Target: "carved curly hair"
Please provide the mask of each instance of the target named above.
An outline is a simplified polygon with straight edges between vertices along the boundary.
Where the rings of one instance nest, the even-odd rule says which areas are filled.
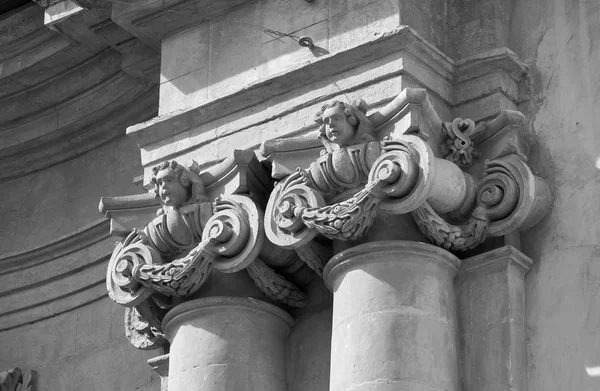
[[[325,111],[331,108],[337,107],[341,109],[344,113],[350,125],[356,128],[358,124],[358,119],[355,113],[355,108],[351,105],[344,102],[335,100],[333,102],[323,105],[320,110],[316,114],[314,120],[316,123],[320,125],[319,129],[321,137],[326,137],[326,125],[323,119],[323,115]]]
[[[157,180],[157,176],[159,172],[164,170],[169,169],[173,170],[176,174],[179,182],[182,186],[188,188],[192,186],[192,181],[188,176],[184,167],[180,165],[174,160],[172,161],[166,161],[157,166],[152,169],[153,175],[151,181],[154,185],[154,191],[156,196],[159,197],[159,186]]]

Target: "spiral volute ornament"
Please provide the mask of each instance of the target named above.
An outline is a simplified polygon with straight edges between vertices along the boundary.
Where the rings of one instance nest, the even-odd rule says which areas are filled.
[[[273,191],[268,202],[265,213],[265,233],[268,239],[274,244],[283,248],[298,248],[311,241],[319,232],[312,230],[305,226],[298,214],[300,208],[319,208],[325,206],[325,202],[323,196],[317,191],[305,185],[301,172],[296,172],[278,184]]]
[[[263,212],[249,197],[238,195],[232,195],[215,200],[214,214],[207,223],[203,232],[203,241],[210,241],[212,251],[217,255],[213,263],[214,268],[225,273],[232,273],[244,269],[253,262],[260,251],[264,240],[263,231]]]
[[[490,236],[500,236],[516,230],[528,229],[540,220],[549,206],[551,199],[549,188],[545,181],[535,176],[525,162],[515,154],[511,154],[485,163],[485,175],[480,182],[477,194],[477,204],[484,208],[486,215],[491,222],[488,232]]]
[[[434,170],[434,155],[429,145],[417,136],[405,135],[400,139],[383,141],[383,153],[375,162],[370,170],[368,179],[369,183],[381,181],[380,190],[383,196],[379,209],[394,214],[404,214],[414,210],[425,201],[431,189]]]
[[[142,265],[152,264],[160,261],[160,256],[157,251],[143,243],[143,235],[135,230],[125,239],[123,243],[117,243],[110,260],[107,270],[107,276],[106,280],[109,297],[117,303],[129,307],[141,304],[144,301],[152,294],[152,291],[136,280],[133,274],[133,269]]]

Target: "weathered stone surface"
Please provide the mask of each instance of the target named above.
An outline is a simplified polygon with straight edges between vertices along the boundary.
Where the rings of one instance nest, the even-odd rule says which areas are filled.
[[[594,125],[600,121],[596,108],[599,77],[594,71],[598,58],[598,8],[595,2],[484,1],[476,6],[470,1],[402,1],[398,4],[385,1],[291,1],[289,8],[299,16],[281,15],[270,27],[293,23],[297,33],[311,36],[321,49],[313,53],[285,37],[285,45],[259,32],[262,45],[253,58],[222,56],[259,68],[246,69],[254,84],[222,85],[227,95],[198,98],[200,79],[182,79],[171,104],[163,104],[165,116],[152,121],[150,133],[135,135],[140,144],[147,182],[151,166],[167,159],[201,158],[206,167],[217,164],[234,148],[257,148],[262,141],[277,137],[308,134],[316,129],[311,120],[315,108],[339,95],[363,96],[373,108],[382,108],[405,87],[424,87],[432,92],[431,100],[444,122],[459,116],[485,122],[496,116],[501,107],[525,113],[522,133],[533,140],[528,163],[534,174],[551,182],[554,210],[535,227],[521,234],[522,250],[537,261],[526,281],[529,390],[536,391],[557,389],[598,390],[597,287],[600,275],[595,267],[598,256],[598,141]],[[134,124],[155,114],[143,111],[156,105],[157,95],[134,89],[117,103],[118,90],[135,86],[122,78],[102,98],[98,89],[90,90],[91,98],[69,108],[52,104],[67,99],[69,104],[79,100],[47,79],[67,73],[74,63],[65,59],[89,59],[87,51],[43,27],[43,10],[37,6],[1,17],[0,94],[12,122],[6,128],[7,159],[1,160],[0,171],[16,179],[7,181],[0,206],[3,223],[1,251],[19,251],[67,234],[92,221],[97,196],[140,193],[128,182],[141,173],[136,148],[97,147],[120,135],[127,120]],[[36,323],[0,332],[0,350],[12,352],[2,367],[42,368],[48,389],[158,389],[143,367],[144,355],[124,345],[121,317],[101,307],[107,301],[90,302],[83,306]],[[243,2],[155,1],[100,2],[95,0],[76,0],[80,6],[92,8],[102,5],[131,32],[160,51],[160,40],[192,26],[222,23],[201,18],[223,18],[231,6],[239,6]],[[304,350],[293,358],[297,371],[287,368],[296,391],[323,389],[329,373],[321,367],[329,362],[320,355],[330,347],[323,336],[331,326],[324,315],[313,317],[299,328],[291,349],[297,353],[313,327],[319,330],[322,343],[310,340],[315,354]],[[437,49],[401,39],[382,47],[367,35],[397,24],[408,24]],[[56,277],[78,266],[63,254],[44,269],[23,269],[22,276],[40,287],[40,297],[55,292],[44,283],[43,274]],[[523,338],[518,331],[509,336],[501,326],[469,334],[473,349],[486,348],[482,340],[510,341]],[[101,40],[123,54],[123,36],[92,28]],[[483,376],[493,376],[496,368],[481,364],[497,355],[495,349],[477,352],[486,359],[472,365]],[[119,118],[109,109],[94,117],[96,104],[127,105],[129,114]],[[283,1],[260,1],[261,27],[268,9],[288,10]],[[378,223],[379,233],[367,239],[390,238],[401,225]],[[81,158],[28,178],[18,176],[77,156]],[[331,34],[335,18],[358,30]],[[214,280],[209,293],[219,292],[220,283],[235,284],[238,279]],[[332,51],[329,43],[337,41],[350,49],[342,54]],[[98,317],[109,317],[109,343],[106,330],[98,328]],[[75,79],[72,91],[86,90],[84,79]],[[9,96],[17,97],[25,87],[27,98],[14,105]],[[417,110],[405,119],[409,126],[419,123]],[[7,279],[6,289],[17,289],[19,278]],[[65,19],[64,27],[73,27],[75,16]],[[92,68],[90,81],[98,81],[98,69]],[[476,309],[487,316],[498,307]],[[56,283],[57,292],[68,292],[68,286]],[[85,257],[85,252],[77,250],[71,260]],[[36,303],[28,292],[23,303]],[[56,134],[58,122],[69,127]],[[53,314],[57,307],[49,304],[46,315]],[[352,38],[366,43],[353,48]],[[43,93],[38,84],[53,85]],[[57,328],[59,337],[47,335]],[[48,111],[39,114],[35,104]],[[385,13],[398,8],[396,16]],[[58,275],[50,265],[56,261]],[[188,86],[189,98],[181,93]],[[21,137],[29,142],[14,144]]]
[[[169,359],[169,353],[163,355],[152,358],[147,361],[152,368],[160,377],[160,391],[168,391],[168,381]]]
[[[324,277],[328,286],[334,293],[330,391],[351,389],[364,390],[409,388],[417,390],[459,390],[456,337],[457,331],[453,281],[460,261],[447,251],[422,243],[403,241],[389,241],[364,244],[338,254],[326,265]]]
[[[495,250],[472,257],[463,260],[457,281],[457,288],[459,335],[462,368],[461,381],[464,391],[506,389],[527,390],[525,323],[524,277],[534,262],[509,245]]]
[[[169,365],[169,389],[194,391],[207,390],[233,390],[237,389],[278,391],[286,389],[285,355],[285,341],[293,319],[282,310],[267,303],[247,298],[211,297],[187,302],[176,307],[167,314],[164,320],[163,327],[171,343]]]

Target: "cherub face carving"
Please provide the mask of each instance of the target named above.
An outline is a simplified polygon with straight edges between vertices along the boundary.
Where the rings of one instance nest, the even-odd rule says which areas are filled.
[[[337,106],[335,106],[327,109],[323,112],[322,117],[325,128],[325,135],[331,142],[343,147],[350,145],[354,138],[356,131],[355,126],[352,125],[343,109]]]
[[[191,195],[191,188],[183,186],[180,182],[180,178],[176,171],[170,168],[167,168],[159,171],[156,176],[156,181],[155,183],[158,188],[158,194],[162,202],[167,206],[178,207],[184,205],[189,199]]]

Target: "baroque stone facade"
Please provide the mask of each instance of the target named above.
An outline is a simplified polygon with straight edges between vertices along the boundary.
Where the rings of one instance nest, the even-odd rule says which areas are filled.
[[[35,213],[21,222],[12,209],[21,199],[9,195],[0,212],[6,211],[8,226],[29,229],[36,243],[46,243],[25,252],[20,236],[9,233],[3,244],[8,254],[0,255],[0,349],[15,352],[0,362],[8,368],[18,365],[39,371],[39,389],[144,389],[145,390],[485,390],[593,389],[600,357],[593,350],[597,273],[593,267],[599,239],[597,197],[600,148],[591,126],[596,113],[589,108],[600,81],[582,66],[579,74],[564,71],[564,63],[577,66],[600,61],[600,48],[593,41],[595,6],[557,4],[541,12],[541,2],[484,1],[476,6],[455,1],[40,1],[14,9],[0,21],[7,34],[2,96],[7,140],[0,148],[1,180],[12,186],[11,194],[27,186],[28,178],[40,178],[45,195],[23,203],[25,212],[49,205],[65,190],[67,213],[103,194],[99,205],[103,218],[95,221],[87,211],[71,215],[52,208],[43,208],[56,224],[35,224]],[[562,357],[568,326],[556,320],[570,313],[582,345]],[[561,57],[562,52],[544,40],[563,37],[571,56]],[[52,53],[19,42],[52,40]],[[49,179],[81,173],[59,185]],[[96,175],[112,155],[114,163]],[[578,288],[584,300],[574,305]],[[43,68],[57,73],[42,78]]]

